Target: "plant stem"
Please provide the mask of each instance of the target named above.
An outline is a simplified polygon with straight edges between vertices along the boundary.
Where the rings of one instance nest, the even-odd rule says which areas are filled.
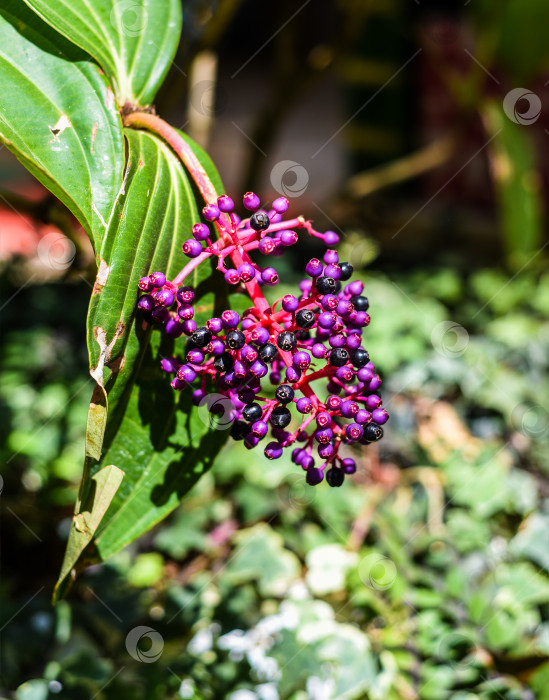
[[[215,188],[201,164],[189,145],[173,127],[158,116],[141,112],[133,112],[124,117],[125,126],[145,129],[157,135],[164,141],[169,144],[185,165],[199,189],[206,204],[216,203],[218,195]]]

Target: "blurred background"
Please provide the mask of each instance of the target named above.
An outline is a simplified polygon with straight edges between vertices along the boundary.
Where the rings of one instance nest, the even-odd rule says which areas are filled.
[[[298,469],[283,458],[272,463],[232,442],[178,510],[146,537],[80,578],[67,601],[52,609],[49,600],[62,558],[82,465],[85,422],[92,384],[86,369],[85,318],[94,272],[92,251],[71,216],[34,181],[3,147],[0,151],[0,278],[2,329],[0,404],[2,579],[0,585],[1,696],[21,700],[117,698],[281,699],[528,700],[549,698],[549,381],[549,275],[547,269],[549,106],[548,4],[542,0],[446,0],[339,0],[319,1],[185,0],[183,41],[156,104],[157,112],[208,148],[233,199],[252,188],[267,202],[283,193],[291,200],[291,212],[313,219],[318,230],[335,229],[341,236],[340,258],[350,260],[365,283],[373,314],[366,344],[384,378],[384,404],[392,414],[383,442],[356,453],[358,472],[339,489],[307,487]],[[286,257],[278,297],[297,282],[305,255],[318,252],[311,242]]]

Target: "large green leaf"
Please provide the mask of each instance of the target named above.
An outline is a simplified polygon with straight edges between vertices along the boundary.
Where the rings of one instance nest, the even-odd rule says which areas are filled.
[[[100,265],[92,296],[88,320],[88,333],[91,373],[97,382],[88,417],[87,455],[79,502],[90,502],[89,491],[97,472],[113,464],[126,474],[90,549],[83,558],[104,559],[143,533],[175,507],[184,494],[208,466],[228,435],[225,431],[209,434],[209,427],[192,407],[190,392],[175,393],[159,364],[161,357],[183,351],[184,339],[172,340],[147,326],[136,312],[139,278],[155,270],[162,270],[172,279],[188,260],[181,251],[181,243],[188,237],[192,224],[199,220],[196,194],[182,165],[171,149],[156,137],[145,132],[126,130],[129,154],[123,194],[118,201],[100,251]],[[212,316],[215,304],[225,309],[229,301],[215,292],[211,266],[206,263],[196,269],[189,280],[197,292],[197,318]],[[82,553],[77,507],[58,591],[63,594],[66,579]],[[198,146],[188,139],[214,183],[221,190],[219,176],[210,160]]]
[[[127,101],[141,105],[151,103],[173,59],[180,38],[182,22],[181,0],[25,0],[38,14],[56,29],[95,58],[115,85],[118,100],[121,105]]]
[[[54,31],[19,0],[6,0],[0,10],[0,138],[34,176],[59,198],[74,214],[90,235],[97,251],[121,185],[124,162],[124,146],[121,124],[112,93],[98,67],[89,57]]]

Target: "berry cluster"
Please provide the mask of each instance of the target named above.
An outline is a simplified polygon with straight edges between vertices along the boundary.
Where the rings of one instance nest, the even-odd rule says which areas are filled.
[[[330,247],[339,241],[335,232],[318,233],[303,217],[282,221],[289,201],[282,197],[274,201],[270,211],[259,210],[260,202],[255,193],[244,194],[243,205],[254,214],[243,220],[233,213],[234,203],[226,194],[202,209],[204,217],[212,226],[199,222],[192,227],[192,238],[183,243],[183,251],[191,260],[171,283],[162,272],[154,272],[138,282],[142,293],[137,305],[171,337],[187,336],[184,360],[173,357],[161,359],[163,370],[175,375],[170,385],[178,391],[196,382],[192,397],[196,405],[207,403],[211,411],[226,410],[219,402],[208,402],[210,386],[225,397],[230,407],[231,436],[251,449],[271,433],[263,452],[268,459],[278,459],[286,447],[293,446],[292,461],[306,471],[306,482],[314,486],[325,479],[332,486],[341,486],[345,475],[356,471],[354,459],[340,456],[341,444],[369,444],[383,437],[383,425],[389,417],[378,391],[382,382],[362,343],[363,329],[371,322],[362,281],[349,281],[354,270],[348,262],[340,262],[337,251],[327,248],[322,260],[315,258],[308,261],[298,295],[287,294],[270,306],[260,287],[278,284],[278,274],[273,266],[261,267],[249,255],[253,251],[276,256],[298,240],[298,230],[304,229]],[[230,309],[198,326],[195,320],[195,291],[182,283],[194,267],[214,255],[218,258],[217,266],[228,284],[244,286],[253,305],[241,315]],[[266,376],[276,388],[272,397],[262,395],[262,381]],[[300,422],[293,432],[288,430],[293,418]],[[325,397],[322,401],[315,391],[318,386]],[[313,451],[321,459],[317,467]]]

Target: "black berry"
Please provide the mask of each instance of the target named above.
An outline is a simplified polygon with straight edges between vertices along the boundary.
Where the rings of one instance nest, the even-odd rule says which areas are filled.
[[[211,342],[213,336],[210,330],[209,331],[205,326],[196,328],[194,332],[190,335],[190,340],[194,346],[199,348],[204,347]]]
[[[351,352],[350,356],[352,364],[357,368],[361,368],[369,362],[369,355],[367,351],[361,348],[357,348]]]
[[[275,396],[278,401],[283,404],[287,404],[293,400],[295,393],[291,386],[287,384],[283,384],[278,386],[275,392]]]
[[[213,364],[215,369],[221,372],[228,372],[232,370],[234,366],[234,358],[228,353],[226,352],[221,355],[216,357]]]
[[[352,275],[354,270],[352,265],[348,261],[339,263],[341,273],[340,276],[340,280],[347,281]]]
[[[297,343],[297,339],[294,333],[290,331],[284,331],[280,333],[277,339],[277,344],[280,349],[284,351],[291,351],[296,347]]]
[[[344,348],[335,348],[330,351],[329,360],[330,364],[337,367],[340,367],[346,364],[349,359],[349,355],[348,351]]]
[[[243,421],[238,420],[233,423],[230,432],[231,437],[235,440],[243,440],[246,435],[248,434],[249,430],[249,425]]]
[[[297,340],[302,341],[308,340],[310,337],[310,332],[304,329],[300,329],[295,331],[295,335]]]
[[[261,406],[257,403],[253,403],[243,408],[242,415],[245,420],[249,422],[254,422],[262,418],[262,411]]]
[[[307,329],[313,326],[315,321],[315,315],[313,311],[309,309],[302,309],[297,312],[295,317],[296,323],[299,327],[303,329]]]
[[[277,349],[273,343],[267,343],[261,347],[258,352],[259,358],[265,363],[270,364],[277,357],[278,353]]]
[[[226,334],[225,341],[227,347],[233,350],[237,350],[242,348],[246,342],[244,334],[239,330],[235,329],[230,331]]]
[[[373,423],[370,423],[365,426],[364,431],[364,439],[370,442],[374,442],[380,440],[383,436],[384,431],[380,426]]]
[[[328,470],[326,474],[326,480],[331,487],[337,487],[341,486],[344,480],[344,474],[342,470],[334,467]]]
[[[275,408],[272,412],[270,417],[270,421],[272,425],[276,428],[284,428],[290,423],[291,419],[291,414],[289,410],[284,406],[280,406]]]
[[[268,215],[264,212],[256,212],[251,216],[250,221],[250,225],[253,230],[258,231],[266,230],[270,226],[270,221]]]
[[[335,279],[331,277],[321,276],[316,279],[316,285],[317,291],[321,294],[331,294],[335,292],[337,287]]]
[[[358,295],[352,297],[351,300],[356,311],[367,311],[369,307],[369,302],[368,298],[363,296]]]

